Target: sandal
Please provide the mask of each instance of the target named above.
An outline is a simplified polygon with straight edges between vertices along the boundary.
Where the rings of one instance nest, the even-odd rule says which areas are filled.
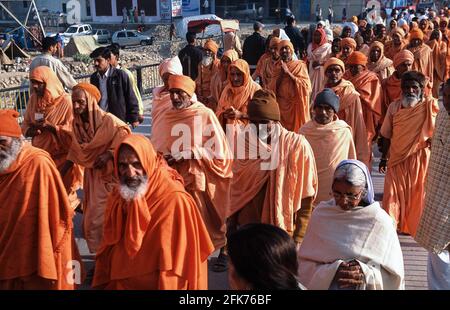
[[[212,266],[212,271],[217,272],[223,272],[227,270],[228,268],[228,255],[221,253],[219,255]]]

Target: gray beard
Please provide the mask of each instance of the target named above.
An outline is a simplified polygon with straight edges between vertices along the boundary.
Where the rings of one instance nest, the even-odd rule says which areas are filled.
[[[130,187],[125,184],[121,182],[119,186],[119,192],[121,197],[128,202],[132,202],[131,201],[139,198],[145,195],[146,192],[148,187],[148,180],[147,176],[141,176],[137,177],[141,180],[141,182],[139,186],[135,188]]]
[[[408,96],[403,96],[401,100],[401,103],[404,108],[407,108],[416,106],[420,101],[421,100],[420,97],[415,97],[417,96],[412,97]]]
[[[12,142],[11,147],[8,151],[0,151],[0,173],[7,171],[10,167],[16,160],[22,148],[22,140],[19,138],[15,138]]]

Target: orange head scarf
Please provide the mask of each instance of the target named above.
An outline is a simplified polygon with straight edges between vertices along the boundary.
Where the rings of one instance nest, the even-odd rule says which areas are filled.
[[[205,42],[204,46],[204,50],[205,49],[212,51],[214,55],[216,55],[219,48],[215,41],[211,40],[213,39],[209,39]]]
[[[22,132],[18,122],[19,113],[14,110],[8,109],[6,110],[0,110],[0,136],[4,136],[16,138],[20,138],[22,136]]]
[[[175,89],[179,89],[185,91],[191,98],[195,92],[196,86],[195,82],[189,77],[188,76],[180,75],[171,75],[169,79],[169,90]]]
[[[408,34],[410,30],[410,28],[408,24],[406,23],[405,23],[400,27],[404,30],[405,34]]]
[[[313,52],[314,50],[328,42],[326,33],[324,29],[322,28],[315,30],[315,32],[313,33],[319,32],[321,36],[321,40],[319,44],[317,44],[313,42],[312,44],[312,48]]]
[[[384,44],[378,41],[374,41],[371,45],[370,48],[369,55],[370,53],[374,47],[378,47],[381,51],[380,59],[383,58],[384,52]]]
[[[272,37],[269,44],[269,48],[272,48],[277,47],[277,49],[280,42],[281,42],[280,38],[279,38],[275,36],[273,37]]]
[[[352,38],[344,38],[343,40],[342,38],[340,45],[341,45],[341,49],[345,47],[345,46],[349,46],[354,50],[356,49],[357,45],[356,41]]]
[[[400,35],[401,39],[404,39],[406,34],[404,30],[402,29],[404,28],[400,28],[399,27],[395,28],[392,32],[391,35],[392,37],[395,33],[396,34]]]
[[[78,88],[82,89],[90,94],[97,102],[100,101],[101,98],[101,94],[99,90],[95,85],[88,83],[79,83],[72,89],[76,89]]]
[[[393,63],[394,68],[409,60],[411,63],[414,62],[414,56],[412,52],[406,49],[403,50],[399,52],[394,56]]]
[[[281,40],[278,45],[278,51],[280,52],[282,48],[287,47],[289,47],[292,53],[294,53],[294,48],[290,40]]]
[[[65,93],[63,86],[57,76],[50,67],[44,66],[39,66],[32,71],[29,76],[30,80],[35,80],[42,83],[46,84],[45,88],[45,92],[43,98],[37,98],[36,106],[38,111],[45,112],[47,108],[52,106],[60,102],[59,100]]]
[[[149,210],[161,201],[176,192],[185,192],[182,182],[180,182],[181,178],[176,171],[166,165],[162,157],[156,153],[153,147],[148,139],[141,135],[129,135],[119,144],[115,151],[114,158],[115,175],[119,178],[118,165],[118,157],[121,146],[127,145],[133,149],[137,156],[145,172],[148,179],[148,188],[144,196],[128,202],[122,199],[116,187],[111,195],[115,199],[110,199],[105,215],[104,236],[102,247],[116,244],[124,238],[124,244],[128,255],[133,256],[141,249],[143,239],[147,231],[151,218]]]
[[[229,73],[230,73],[231,69],[234,68],[235,68],[241,72],[244,76],[244,82],[242,86],[240,87],[234,87],[232,88],[238,89],[242,87],[244,87],[249,84],[250,78],[250,71],[248,63],[244,60],[243,59],[239,59],[235,61],[229,66]],[[230,74],[229,75],[228,73],[228,79],[231,86],[231,79]]]
[[[324,65],[324,69],[325,73],[328,68],[333,65],[337,65],[341,67],[342,71],[345,72],[345,65],[343,61],[337,58],[333,57],[332,57],[328,59]]]
[[[348,65],[361,65],[366,66],[367,62],[367,56],[366,56],[362,53],[358,51],[355,51],[348,57],[347,62]]]
[[[423,41],[424,37],[424,35],[421,29],[417,28],[415,28],[410,31],[409,36],[410,41],[414,39],[419,39]]]

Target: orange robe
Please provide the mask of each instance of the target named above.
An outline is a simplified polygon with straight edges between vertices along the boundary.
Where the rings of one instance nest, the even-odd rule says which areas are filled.
[[[113,115],[100,109],[95,99],[87,92],[85,92],[88,101],[87,106],[89,117],[89,123],[84,123],[80,116],[75,115],[73,123],[72,144],[67,159],[85,168],[83,192],[84,190],[83,210],[84,214],[83,221],[83,226],[84,236],[87,242],[90,252],[96,252],[100,244],[103,233],[103,220],[108,196],[117,182],[113,172],[113,162],[109,161],[106,166],[101,169],[95,169],[94,165],[96,158],[109,150],[112,151],[124,137],[130,133],[129,127],[122,121]]]
[[[381,115],[381,100],[382,98],[380,81],[378,77],[373,71],[366,70],[355,76],[351,76],[349,80],[354,85],[356,90],[360,95],[361,104],[366,128],[367,134],[367,140],[370,158],[371,162],[372,154],[372,144],[377,135],[377,129]],[[368,166],[370,171],[371,166],[370,161]]]
[[[388,58],[392,60],[393,60],[394,56],[406,47],[406,43],[402,42],[403,43],[399,46],[395,46],[394,44],[394,41],[390,41],[386,43],[385,47],[385,51],[384,55]]]
[[[426,44],[432,49],[433,65],[434,70],[433,73],[433,81],[432,94],[434,98],[439,98],[439,91],[440,85],[444,82],[447,75],[447,67],[446,62],[447,52],[447,43],[442,40],[431,40]]]
[[[371,71],[375,73],[376,73],[380,80],[381,81],[391,76],[395,71],[392,60],[391,60],[383,55],[382,55],[378,61],[374,63],[369,62],[367,68]]]
[[[11,289],[15,290],[28,289],[51,290],[62,289],[67,290],[76,288],[74,283],[70,283],[68,275],[72,272],[70,261],[75,260],[82,263],[74,240],[72,219],[74,214],[69,202],[60,174],[48,153],[25,143],[16,160],[8,170],[0,174],[0,290]]]
[[[340,99],[340,106],[338,114],[339,119],[344,120],[352,129],[353,139],[356,150],[357,159],[369,166],[371,152],[368,147],[367,138],[367,134],[360,96],[360,95],[355,89],[354,85],[349,81],[342,79],[339,85],[332,87],[333,90]]]
[[[134,149],[148,177],[148,189],[143,197],[127,202],[122,198],[116,188],[109,197],[104,226],[105,231],[103,241],[96,258],[96,265],[93,286],[107,289],[134,290],[177,290],[186,289],[190,290],[207,289],[207,258],[213,251],[213,246],[194,200],[185,190],[178,174],[168,167],[163,158],[157,155],[150,143],[144,136],[130,135],[120,145],[126,144]],[[115,168],[117,172],[118,145],[116,149]]]
[[[273,65],[277,62],[272,60],[272,55],[270,52],[266,52],[266,53],[262,55],[258,61],[254,75],[259,76],[260,78],[260,83],[263,88],[267,88],[273,73]]]
[[[200,63],[198,67],[198,75],[195,81],[196,83],[196,93],[199,98],[205,99],[211,96],[211,82],[213,77],[219,69],[220,61],[216,58],[209,67],[205,67]],[[209,107],[208,103],[205,104]]]
[[[151,141],[155,148],[158,149],[165,144],[165,140],[162,135],[155,135],[154,132],[161,132],[161,128],[164,128],[165,126],[163,122],[165,112],[173,107],[169,91],[163,86],[159,86],[161,87],[156,87],[153,91],[153,95],[151,115],[152,119],[151,136]]]
[[[50,154],[58,169],[61,169],[65,162],[71,143],[71,138],[70,133],[72,129],[73,110],[72,105],[71,96],[65,92],[61,83],[54,72],[48,67],[38,67],[31,73],[30,77],[46,83],[46,89],[44,97],[40,98],[34,93],[32,93],[25,113],[24,120],[21,126],[24,136],[29,128],[36,124],[35,119],[35,113],[43,114],[46,122],[56,128],[56,135],[47,130],[43,130],[41,134],[32,138],[32,145],[46,151]],[[72,208],[76,208],[79,204],[76,191],[82,187],[83,175],[83,171],[80,166],[74,165],[67,173],[63,179],[64,184],[67,191]]]
[[[351,127],[344,121],[340,120],[336,119],[328,124],[322,125],[313,120],[307,123],[301,128],[299,133],[305,136],[312,148],[314,155],[317,168],[318,180],[318,193],[313,205],[317,205],[320,201],[326,201],[333,198],[331,188],[333,180],[333,176],[336,168],[342,160],[351,159],[356,159],[356,152],[353,140]]]
[[[216,249],[223,247],[226,243],[225,233],[226,229],[225,222],[228,215],[227,207],[228,203],[230,186],[232,175],[231,167],[233,155],[228,145],[226,136],[214,113],[199,102],[194,102],[190,107],[181,110],[171,109],[166,111],[164,118],[165,129],[161,132],[154,132],[155,136],[161,134],[165,136],[166,144],[156,151],[166,154],[172,153],[172,147],[176,148],[173,152],[193,151],[194,159],[187,159],[178,163],[174,166],[184,179],[186,189],[194,198]],[[190,129],[190,137],[183,131]],[[176,131],[171,134],[172,129]]]
[[[281,118],[281,123],[286,129],[297,133],[300,127],[310,120],[310,112],[309,108],[310,104],[311,82],[307,70],[306,64],[300,60],[292,60],[287,63],[288,69],[295,78],[295,80],[285,73],[284,72],[281,66],[281,61],[277,62],[273,71],[273,77],[268,85],[268,89],[273,91],[276,95],[279,106]]]
[[[433,60],[433,54],[431,49],[427,44],[423,44],[420,46],[412,48],[408,48],[414,55],[414,61],[412,66],[412,70],[420,72],[426,76],[429,80],[428,87],[432,89],[433,81],[433,73],[434,69]]]
[[[397,223],[397,230],[414,236],[416,232],[424,205],[425,191],[425,181],[430,155],[430,149],[427,142],[433,135],[435,120],[439,107],[436,99],[427,96],[420,104],[412,108],[402,108],[400,101],[390,104],[381,131],[382,136],[391,140],[388,165],[385,179],[383,201],[383,207]]]
[[[311,100],[313,100],[316,96],[324,87],[326,81],[324,78],[325,72],[323,64],[331,57],[331,43],[326,43],[320,46],[313,50],[313,45],[311,42],[307,50],[308,55],[309,69],[309,75],[311,82],[312,87]],[[316,61],[319,62],[321,65],[315,68],[311,65]]]
[[[248,156],[244,159],[235,159],[233,166],[233,179],[231,189],[230,214],[236,214],[239,224],[260,222],[274,225],[286,230],[291,236],[295,229],[295,213],[300,209],[302,199],[316,196],[318,184],[316,166],[313,151],[304,136],[288,131],[278,123],[275,127],[273,136],[278,138],[269,145],[259,139],[253,131],[245,133],[245,151]],[[257,159],[250,157],[252,153],[260,155]],[[269,152],[278,155],[270,156]],[[258,147],[262,152],[257,151]]]
[[[228,75],[221,64],[220,63],[217,71],[216,71],[211,80],[210,86],[211,96],[210,94],[211,100],[212,100],[217,104],[219,101],[222,93],[225,88],[229,82],[227,75]],[[239,58],[237,54],[234,50],[230,50],[225,53],[222,57],[226,57],[232,62],[233,62]]]
[[[396,101],[400,99],[402,95],[401,84],[401,79],[398,78],[395,73],[388,78],[383,80],[381,84],[382,93],[381,116],[380,120],[380,124],[383,124],[384,119],[388,108],[391,103]]]

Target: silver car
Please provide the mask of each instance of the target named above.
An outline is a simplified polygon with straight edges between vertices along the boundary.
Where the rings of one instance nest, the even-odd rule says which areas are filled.
[[[108,30],[104,29],[97,29],[92,31],[92,34],[97,43],[102,43],[106,44],[110,43],[111,39],[111,34]]]
[[[139,45],[149,45],[153,44],[153,37],[148,36],[140,33],[134,30],[122,30],[114,33],[112,37],[112,43],[117,44],[121,47]]]

